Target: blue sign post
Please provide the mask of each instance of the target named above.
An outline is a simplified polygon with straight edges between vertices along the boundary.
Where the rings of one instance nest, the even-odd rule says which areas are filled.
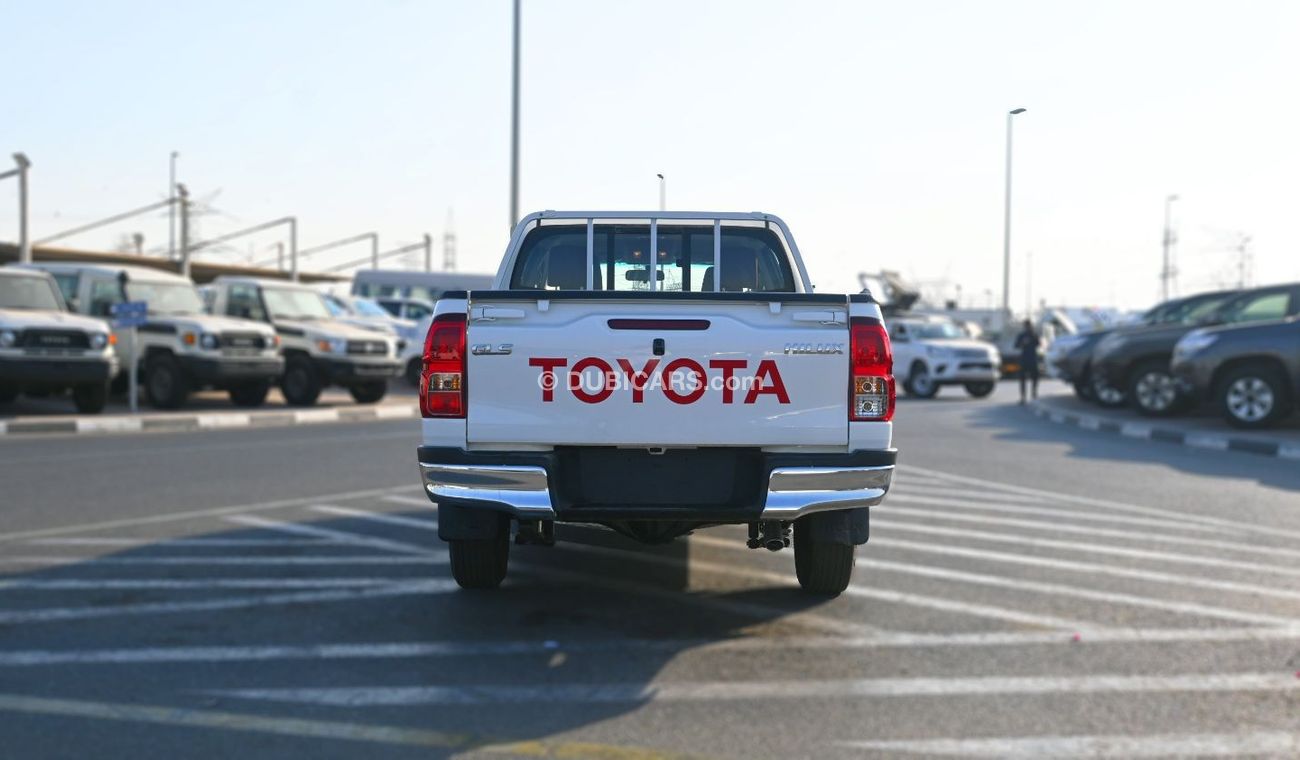
[[[129,388],[128,393],[130,409],[133,414],[138,412],[138,371],[137,348],[137,329],[148,321],[148,304],[144,301],[129,301],[111,305],[111,313],[114,329],[125,329],[129,331],[130,341],[128,365]]]

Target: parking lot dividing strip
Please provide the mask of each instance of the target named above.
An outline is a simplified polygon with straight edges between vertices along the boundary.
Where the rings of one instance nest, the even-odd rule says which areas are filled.
[[[118,605],[0,610],[0,623],[9,625],[59,622],[132,616],[218,611],[309,604],[348,602],[387,597],[447,593],[457,588],[455,582],[449,579],[421,579],[387,585],[357,589],[336,589],[186,601],[138,603]]]
[[[421,556],[446,556],[446,552],[431,546],[423,546],[355,533],[305,524],[274,521],[251,515],[234,515],[224,519],[237,524],[293,534],[334,540],[357,546],[404,554],[411,554]]]
[[[220,507],[152,515],[144,517],[82,523],[51,528],[12,532],[0,534],[0,543],[31,538],[97,531],[119,528],[180,521],[198,518],[206,518],[237,514],[258,512],[305,506],[322,500],[343,501],[356,499],[377,498],[400,491],[409,490],[409,487],[389,487],[328,494]]]
[[[313,505],[312,510],[325,514],[337,516],[361,519],[382,524],[428,531],[438,531],[438,524],[436,519],[421,519],[387,514],[364,510],[347,508],[330,505]]]
[[[1135,533],[1130,530],[1120,530],[1037,520],[998,517],[957,511],[934,510],[909,506],[899,508],[883,504],[872,508],[873,513],[904,517],[926,517],[945,521],[1020,528],[1057,533],[1077,534],[1131,541],[1166,543],[1222,550],[1300,559],[1300,551],[1252,544],[1182,536],[1176,536],[1151,532]]]
[[[926,473],[935,473],[954,482],[977,486],[985,490],[992,488],[1010,492],[1041,496],[1059,501],[1130,513],[1160,517],[1184,523],[1198,523],[1205,526],[1214,526],[1222,532],[1251,533],[1273,537],[1284,537],[1300,539],[1300,531],[1288,530],[1271,526],[1267,527],[1239,523],[1231,520],[1153,507],[1137,505],[1105,499],[1093,498],[1010,484],[993,482],[982,479],[925,469]]]
[[[118,556],[82,558],[72,557],[24,556],[0,556],[0,563],[42,565],[182,566],[267,566],[388,565],[435,564],[446,560],[447,552],[429,551],[421,555],[322,555],[300,556],[253,556],[249,555],[219,556],[122,557]]]
[[[888,519],[873,519],[872,526],[892,530],[998,543],[1009,543],[1017,546],[1056,549],[1072,552],[1118,556],[1132,559],[1222,568],[1240,571],[1300,577],[1300,568],[1295,565],[1281,566],[1215,557],[1148,550],[1078,541],[1063,541],[1013,534],[971,529],[960,529]],[[1217,579],[1207,579],[1195,576],[1181,576],[1179,581],[1161,578],[1157,582],[1178,582],[1192,580],[1195,584],[1230,591],[1268,595],[1282,592],[1285,598],[1300,599],[1300,591],[1295,591],[1228,582],[1216,587]],[[1144,580],[1156,579],[1155,575],[1145,574],[1126,576]],[[1058,569],[1077,569],[1058,564]]]
[[[835,743],[842,747],[893,755],[951,756],[969,758],[1004,758],[1008,760],[1049,758],[1122,757],[1128,758],[1183,757],[1241,757],[1245,756],[1300,757],[1300,733],[1269,731],[1238,733],[1193,733],[1150,735],[1097,735],[983,738],[971,739],[953,738],[941,739],[840,741]]]
[[[873,559],[858,558],[857,565],[885,572],[893,572],[949,581],[1021,591],[1028,591],[1059,597],[1072,597],[1116,605],[1137,607],[1191,616],[1221,619],[1245,625],[1262,626],[1291,627],[1298,621],[1294,618],[1251,613],[1196,603],[1170,600],[1119,592],[1111,592],[1067,584],[1026,580],[1007,576],[961,571],[930,565],[918,565]]]
[[[103,546],[132,547],[145,546],[162,548],[183,547],[214,548],[272,548],[340,545],[345,542],[325,539],[221,538],[198,537],[157,540],[150,538],[84,537],[51,537],[27,540],[26,544],[45,546]]]
[[[551,683],[536,685],[475,684],[454,686],[279,688],[226,689],[206,690],[202,693],[219,697],[340,707],[565,703],[576,704],[681,702],[858,698],[896,698],[1012,695],[1072,695],[1144,693],[1266,692],[1283,693],[1300,691],[1300,680],[1286,672],[1250,672],[1164,675],[1117,675],[937,678],[832,679],[754,681],[665,681],[646,683]]]
[[[79,433],[111,433],[134,432],[142,430],[144,426],[142,419],[130,417],[111,417],[99,418],[87,417],[75,419],[75,431]]]
[[[17,668],[63,665],[124,665],[158,663],[197,664],[227,662],[318,660],[412,659],[439,657],[480,657],[534,655],[561,652],[583,654],[639,652],[682,652],[769,651],[776,641],[788,652],[811,650],[986,648],[1040,646],[1076,647],[1210,643],[1300,641],[1300,628],[1153,628],[1094,631],[1077,639],[1067,631],[1012,631],[961,633],[889,632],[852,636],[748,636],[717,640],[693,639],[606,639],[559,641],[551,640],[368,642],[325,643],[300,645],[190,646],[89,650],[0,650],[0,667]]]
[[[294,422],[299,423],[310,423],[337,422],[340,418],[339,410],[335,408],[319,408],[315,409],[303,409],[292,412]]]
[[[1042,615],[999,607],[872,587],[851,585],[844,593],[850,596],[873,599],[903,605],[1044,628],[1076,631],[1097,628],[1092,624],[1082,621],[1046,615]],[[784,585],[790,585],[790,575],[734,565],[691,560],[690,565],[692,569],[767,581]],[[566,550],[614,556],[629,560],[657,564],[677,564],[670,559],[607,547],[571,544],[565,546]],[[738,551],[753,552],[744,545],[725,539],[695,535],[690,540],[695,543]]]
[[[1054,507],[1039,507],[1002,503],[912,495],[906,491],[891,491],[886,498],[886,504],[912,503],[959,508],[969,510],[985,511],[1044,516],[1064,521],[1072,521],[1080,523],[1098,523],[1116,525],[1133,525],[1216,535],[1227,533],[1245,537],[1245,531],[1225,531],[1216,527],[1200,525],[1196,523],[1181,523],[1174,520],[1072,510],[1065,505]]]
[[[6,591],[149,590],[275,589],[279,590],[325,588],[368,587],[405,582],[411,579],[399,577],[333,577],[329,578],[260,578],[142,579],[129,578],[47,579],[13,578],[0,581],[0,592]]]

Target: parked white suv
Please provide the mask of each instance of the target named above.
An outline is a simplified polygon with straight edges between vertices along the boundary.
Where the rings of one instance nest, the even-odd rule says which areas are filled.
[[[961,385],[973,397],[981,398],[992,394],[1000,377],[999,352],[993,344],[969,338],[963,328],[945,317],[898,317],[889,321],[889,328],[894,354],[894,363],[909,395],[925,398],[934,397],[943,385]]]
[[[117,361],[112,349],[112,336],[105,322],[69,312],[53,279],[47,273],[14,267],[0,268],[0,403],[9,403],[21,392],[42,394],[70,389],[77,411],[84,413],[99,413],[105,405],[109,381],[117,370]]]
[[[751,548],[781,549],[793,543],[796,575],[805,591],[838,595],[850,582],[856,545],[867,543],[869,507],[882,501],[890,485],[897,452],[891,445],[894,395],[890,346],[880,310],[869,295],[814,293],[792,236],[779,217],[756,213],[544,212],[529,215],[515,229],[492,289],[443,293],[426,342],[421,388],[423,440],[417,456],[426,492],[438,505],[439,536],[449,543],[452,574],[462,587],[495,588],[506,576],[511,529],[519,543],[554,543],[554,522],[598,523],[642,542],[664,542],[712,524],[746,524]]]
[[[211,285],[208,294],[212,312],[270,324],[281,339],[285,365],[281,388],[286,400],[294,406],[314,405],[325,386],[332,384],[346,387],[355,400],[361,403],[375,403],[387,394],[388,380],[401,372],[397,336],[351,325],[333,316],[321,293],[307,285],[281,280],[244,277],[218,277]]]
[[[207,314],[193,282],[183,276],[150,267],[81,263],[41,262],[30,266],[49,272],[75,310],[94,317],[109,318],[114,306],[128,300],[148,303],[148,322],[137,328],[134,350],[124,330],[115,331],[117,356],[121,370],[114,388],[124,392],[130,363],[137,360],[140,382],[148,402],[161,409],[181,408],[192,391],[210,387],[226,390],[236,405],[253,407],[263,403],[270,388],[284,370],[277,336],[268,326],[248,320],[218,317]]]

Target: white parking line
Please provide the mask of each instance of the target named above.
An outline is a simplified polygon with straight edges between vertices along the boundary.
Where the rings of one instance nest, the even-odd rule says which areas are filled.
[[[151,538],[70,537],[53,537],[29,540],[25,543],[32,545],[59,546],[134,546],[146,545],[154,547],[268,548],[291,547],[304,547],[328,545],[338,545],[344,542],[316,539],[255,539],[197,538],[156,540]]]
[[[1228,620],[1246,625],[1288,627],[1294,626],[1298,620],[1293,618],[1244,612],[1206,605],[1168,600],[1117,592],[1107,592],[1063,584],[1031,581],[996,575],[966,572],[931,566],[923,566],[869,559],[858,558],[857,565],[874,569],[971,584],[1085,599],[1112,604],[1141,607],[1166,612]]]
[[[382,497],[382,500],[393,503],[435,509],[436,505],[427,498],[423,497],[419,497],[402,494],[390,494]]]
[[[954,499],[917,496],[891,491],[887,497],[887,504],[920,504],[960,508],[972,510],[1043,516],[1065,521],[1119,525],[1133,525],[1221,535],[1224,531],[1217,528],[1161,519],[1083,512],[1061,508],[1036,507],[1012,505],[994,502],[983,502],[966,499]]]
[[[192,566],[282,566],[435,564],[446,561],[447,556],[445,552],[427,552],[421,556],[361,555],[251,556],[135,557],[123,557],[115,556],[86,558],[35,556],[0,557],[0,562],[18,564],[91,565]]]
[[[342,589],[179,602],[157,602],[107,606],[89,606],[0,611],[0,624],[44,623],[86,619],[99,619],[116,617],[214,611],[334,602],[345,602],[393,596],[418,595],[449,592],[457,588],[455,581],[439,579],[424,579],[389,585],[359,589]]]
[[[1040,496],[1009,493],[1004,493],[996,490],[980,491],[968,488],[963,489],[947,487],[914,486],[909,483],[900,485],[896,483],[891,485],[891,495],[896,493],[913,496],[966,499],[966,500],[1020,503],[1034,505],[1044,504],[1045,498]],[[1059,503],[1055,506],[1064,506]]]
[[[406,554],[429,555],[434,552],[433,547],[425,547],[356,533],[325,528],[313,525],[275,521],[249,515],[240,515],[225,518],[229,521],[248,526],[294,534],[323,538],[344,542],[356,546]]]
[[[915,594],[872,587],[852,585],[845,591],[847,595],[921,608],[1054,629],[1069,630],[1094,629],[1093,624],[1082,621],[981,604]],[[758,579],[789,586],[792,581],[791,575],[765,571],[755,568],[710,563],[692,559],[689,565],[694,569],[722,574]],[[630,560],[663,564],[678,564],[666,558],[607,547],[598,547],[568,543],[564,549],[617,556]],[[696,535],[690,541],[698,544],[748,552],[752,551],[742,544],[727,540]]]
[[[912,516],[936,518],[940,520],[1022,528],[1059,533],[1077,534],[1133,541],[1166,543],[1300,559],[1300,551],[1251,544],[1146,532],[1139,533],[1129,530],[1121,530],[1096,527],[1071,525],[1056,521],[1035,520],[989,516],[981,514],[919,508],[911,506],[900,508],[883,504],[872,508],[873,513],[908,517]]]
[[[422,530],[437,531],[438,527],[436,519],[421,519],[381,513],[357,509],[346,508],[330,505],[313,505],[312,510],[319,512],[339,516],[358,518],[378,523]]]
[[[410,578],[392,577],[351,578],[327,577],[323,578],[225,578],[203,579],[134,579],[124,578],[102,579],[18,579],[0,580],[0,591],[13,590],[62,591],[77,590],[183,590],[210,589],[291,589],[353,587],[362,587],[407,582]]]
[[[405,491],[410,489],[404,486],[336,493],[289,499],[163,514],[156,514],[144,517],[75,524],[53,528],[13,532],[0,534],[0,543],[16,540],[73,533],[79,533],[132,526],[171,522],[200,518],[273,510],[307,505],[321,501],[344,501],[356,499],[377,498],[400,491]]]
[[[1294,600],[1300,600],[1300,592],[1256,584],[1217,580],[1203,576],[1179,574],[1123,567],[1110,564],[1084,562],[970,548],[932,541],[922,542],[893,538],[879,538],[872,541],[875,545],[917,552],[1080,573],[1107,576],[1160,584],[1175,585]],[[910,526],[905,530],[936,535],[961,535],[962,531],[953,531],[925,526]],[[1024,540],[1023,545],[1036,545],[1032,541]],[[899,524],[891,523],[897,529],[903,529]]]
[[[772,680],[768,681],[678,681],[639,683],[552,683],[536,685],[477,685],[396,687],[392,686],[207,690],[203,693],[225,697],[319,705],[353,707],[405,705],[475,705],[505,703],[639,703],[673,701],[706,702],[711,701],[926,697],[1010,695],[1202,692],[1300,692],[1300,680],[1290,673],[1255,673],[1120,676],[1116,675],[942,678]]]
[[[1080,541],[1065,541],[971,529],[946,527],[888,519],[876,519],[871,521],[873,527],[983,541],[1062,550],[1074,552],[1111,555],[1134,559],[1195,565],[1199,567],[1216,567],[1242,571],[1295,576],[1300,577],[1300,568],[1293,566],[1281,566],[1199,555],[1194,555],[1120,547]],[[1286,592],[1288,597],[1300,598],[1300,592]]]
[[[931,739],[892,741],[875,740],[838,742],[840,746],[893,754],[946,755],[962,757],[982,757],[1016,759],[1122,757],[1126,758],[1181,757],[1241,757],[1245,756],[1300,757],[1300,733],[1260,731],[1248,733],[1226,734],[1191,733],[1138,736],[1059,736],[962,739]]]
[[[507,656],[561,652],[575,653],[769,651],[777,643],[788,653],[804,649],[829,650],[928,648],[979,648],[1041,646],[1084,647],[1102,645],[1300,641],[1300,627],[1285,628],[1176,628],[1115,629],[1091,632],[1079,639],[1066,632],[891,633],[885,632],[863,636],[803,636],[771,638],[760,636],[715,640],[693,639],[609,639],[564,641],[542,640],[331,643],[308,645],[193,646],[94,650],[26,650],[0,651],[0,667],[23,667],[68,664],[198,663],[274,660],[397,659],[448,656]]]

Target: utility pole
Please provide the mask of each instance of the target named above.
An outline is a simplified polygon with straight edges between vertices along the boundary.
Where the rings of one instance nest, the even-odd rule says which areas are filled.
[[[1027,317],[1032,318],[1032,266],[1033,256],[1032,251],[1026,251],[1026,280],[1025,297],[1026,313]]]
[[[456,270],[457,240],[453,224],[453,211],[449,209],[443,237],[443,247],[444,251],[443,270],[450,272]]]
[[[284,245],[283,241],[276,241],[277,259],[277,271],[284,271]]]
[[[1179,200],[1179,196],[1175,194],[1166,195],[1164,210],[1164,226],[1162,242],[1161,301],[1166,301],[1170,299],[1175,288],[1171,288],[1171,284],[1176,276],[1173,260],[1173,250],[1176,240],[1176,234],[1172,226],[1171,208],[1174,202]]]
[[[422,238],[424,254],[424,269],[427,273],[432,271],[432,236],[428,233],[424,233]]]
[[[1245,289],[1249,285],[1252,278],[1250,271],[1251,255],[1249,251],[1249,245],[1252,241],[1251,236],[1241,233],[1239,239],[1236,249],[1238,256],[1238,289]]]
[[[16,176],[19,182],[19,263],[31,263],[32,259],[31,243],[29,237],[28,174],[31,163],[24,153],[19,152],[12,155],[17,168],[0,173],[0,179]]]
[[[511,137],[510,218],[510,229],[513,229],[518,220],[519,194],[519,165],[520,143],[519,137],[520,115],[520,46],[521,24],[521,0],[513,0],[513,33]]]
[[[187,188],[182,184],[176,183],[174,187],[179,201],[180,210],[179,217],[179,238],[181,265],[181,275],[188,279],[192,276],[190,267],[191,251],[189,241],[189,196]],[[173,207],[177,204],[169,204]]]
[[[175,260],[176,256],[176,207],[175,203],[176,197],[176,164],[179,153],[174,150],[170,152],[169,169],[169,177],[168,198],[173,202],[169,207],[169,242],[168,255],[169,260]]]
[[[1006,118],[1006,153],[1004,215],[1004,262],[1002,304],[1004,329],[1009,328],[1011,321],[1010,296],[1010,281],[1011,259],[1010,247],[1011,235],[1012,168],[1013,120],[1015,116],[1023,113],[1028,109],[1022,108],[1017,108],[1008,112]]]

